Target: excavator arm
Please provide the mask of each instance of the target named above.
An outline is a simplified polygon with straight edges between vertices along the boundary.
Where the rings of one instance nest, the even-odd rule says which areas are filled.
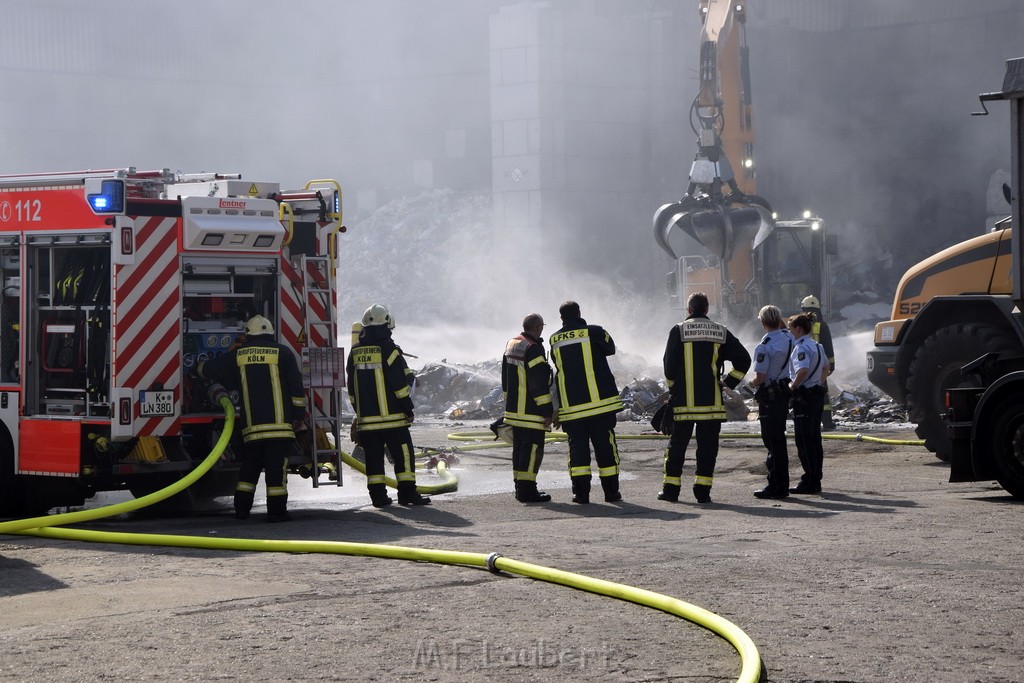
[[[690,124],[698,142],[698,150],[690,170],[688,187],[681,200],[661,206],[654,215],[655,240],[674,259],[680,258],[668,241],[674,228],[680,228],[719,259],[722,286],[731,292],[730,299],[755,298],[755,269],[752,252],[773,230],[774,224],[770,205],[757,195],[753,166],[753,135],[748,62],[744,34],[746,3],[739,0],[700,0],[699,7],[703,17],[700,52],[700,88],[690,110]],[[740,176],[734,173],[730,158],[740,159]]]

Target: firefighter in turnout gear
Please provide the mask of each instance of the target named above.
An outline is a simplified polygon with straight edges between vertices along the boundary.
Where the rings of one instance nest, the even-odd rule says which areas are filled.
[[[823,318],[819,300],[813,296],[807,296],[801,302],[801,310],[811,318],[812,322],[811,338],[816,342],[820,343],[831,366],[831,373],[835,373],[835,357],[832,337],[829,326]],[[832,406],[827,393],[828,387],[827,380],[824,384],[826,393],[821,423],[823,431],[831,431],[835,429]]]
[[[373,507],[382,508],[392,504],[392,499],[387,495],[384,467],[384,448],[392,454],[398,489],[399,505],[428,505],[431,501],[416,490],[414,450],[409,428],[414,419],[414,407],[410,394],[413,375],[401,351],[391,338],[395,321],[385,306],[376,304],[367,309],[362,318],[362,328],[347,361],[347,382],[349,395],[356,414],[353,431],[354,438],[364,449],[368,489]]]
[[[199,377],[240,386],[245,423],[242,433],[244,452],[234,499],[235,517],[244,520],[250,514],[260,473],[265,470],[268,522],[282,522],[290,519],[287,509],[288,496],[286,479],[287,457],[295,438],[295,431],[304,423],[307,407],[301,374],[293,351],[275,341],[273,324],[266,318],[257,314],[246,322],[246,339],[238,348],[199,364],[198,373]]]
[[[720,383],[725,360],[733,366],[724,381],[729,388],[736,388],[751,365],[750,356],[738,339],[724,326],[707,318],[710,303],[705,293],[693,293],[687,301],[688,317],[670,330],[664,357],[664,366],[673,414],[674,425],[669,445],[665,453],[663,489],[657,496],[661,500],[677,502],[681,487],[681,478],[686,449],[696,426],[697,445],[696,458],[696,475],[693,493],[699,503],[709,503],[721,427],[726,418]]]
[[[567,300],[559,309],[563,326],[549,340],[554,365],[557,372],[556,380],[558,403],[556,418],[567,435],[569,446],[569,467],[573,490],[573,503],[588,504],[591,486],[590,443],[592,443],[606,503],[623,499],[619,490],[619,459],[615,437],[616,415],[623,407],[615,380],[606,358],[615,353],[615,344],[611,337],[602,327],[588,324],[581,316],[579,304]]]
[[[761,437],[767,452],[767,485],[753,494],[761,499],[780,499],[789,496],[788,450],[785,431],[791,393],[789,389],[789,366],[794,340],[787,329],[779,308],[771,304],[761,308],[758,317],[766,334],[755,349],[753,370],[756,376],[749,382],[750,387],[756,390],[754,397],[758,404]]]
[[[800,483],[788,492],[799,494],[820,494],[823,466],[823,450],[821,434],[821,417],[823,404],[827,402],[827,392],[825,382],[830,372],[830,364],[822,345],[812,339],[813,321],[809,316],[802,314],[789,319],[789,328],[795,340],[790,365],[794,430],[794,438],[799,458],[804,471]]]
[[[513,441],[512,461],[516,500],[524,503],[549,502],[552,496],[538,490],[536,479],[543,459],[544,439],[552,423],[553,409],[551,393],[552,372],[545,353],[541,336],[544,326],[543,318],[534,312],[523,319],[523,333],[507,341],[502,363],[502,389],[505,400],[504,422],[512,427]]]

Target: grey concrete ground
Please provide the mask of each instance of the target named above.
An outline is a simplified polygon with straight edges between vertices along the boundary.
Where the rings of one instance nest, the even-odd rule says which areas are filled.
[[[571,504],[564,444],[549,446],[540,484],[555,497],[551,504],[525,506],[513,500],[508,449],[462,453],[459,493],[436,496],[431,508],[370,508],[361,477],[346,470],[345,486],[312,489],[305,480],[290,478],[292,523],[265,524],[261,506],[250,520],[238,522],[224,505],[179,518],[136,514],[90,523],[92,529],[221,537],[343,540],[492,553],[662,592],[718,613],[744,630],[759,647],[771,681],[1022,681],[1023,507],[992,484],[948,485],[948,469],[919,447],[846,441],[827,441],[824,494],[762,502],[750,494],[764,482],[763,450],[757,439],[724,440],[710,506],[698,506],[684,494],[681,504],[659,502],[663,442],[621,440],[623,503]],[[727,643],[699,626],[650,609],[549,584],[478,569],[372,558],[116,546],[0,536],[0,680],[126,680],[729,681],[740,674],[739,656]],[[481,425],[416,424],[413,435],[418,445],[446,446],[445,433]],[[872,435],[913,439],[910,429],[892,428]],[[638,434],[644,425],[622,424],[620,434]],[[752,431],[752,424],[729,424],[726,431]],[[692,456],[683,477],[692,476]]]

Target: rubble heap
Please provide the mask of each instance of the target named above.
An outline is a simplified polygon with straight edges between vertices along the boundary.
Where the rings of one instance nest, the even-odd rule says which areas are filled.
[[[412,396],[418,413],[457,419],[495,419],[503,414],[501,390],[501,360],[495,359],[470,365],[444,361],[428,363],[416,372],[416,385]],[[664,382],[643,376],[625,385],[620,393],[626,409],[619,413],[619,420],[647,420],[668,399]],[[622,354],[623,358],[615,364],[621,370],[628,366],[635,370],[647,364],[639,357]]]
[[[503,414],[499,358],[470,365],[446,361],[426,363],[417,373],[413,397],[418,414],[462,420],[493,420]],[[835,419],[841,423],[904,423],[908,421],[906,410],[867,383],[841,389],[832,396]],[[649,421],[659,407],[669,399],[664,381],[643,374],[624,384],[620,393],[625,409],[617,414],[620,421]],[[737,393],[729,391],[726,397],[727,414],[730,421],[746,421],[756,419],[757,405],[752,399],[744,401]],[[616,363],[618,378],[626,365],[636,370],[642,360],[623,354],[623,359]]]

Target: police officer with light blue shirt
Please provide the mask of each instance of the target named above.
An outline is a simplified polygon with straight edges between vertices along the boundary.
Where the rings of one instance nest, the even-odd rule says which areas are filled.
[[[827,356],[820,344],[811,337],[814,322],[807,314],[800,314],[790,319],[789,328],[796,342],[791,355],[790,369],[795,439],[799,458],[804,471],[800,483],[788,492],[798,494],[820,494],[823,463],[823,452],[821,432],[821,417],[827,392],[823,384],[831,369]]]
[[[753,493],[756,497],[764,499],[785,499],[789,494],[788,452],[785,431],[791,393],[789,387],[790,356],[794,346],[794,340],[786,328],[779,307],[768,305],[760,309],[758,317],[766,333],[754,352],[754,377],[749,383],[756,392],[754,396],[758,403],[762,442],[767,450],[767,486]]]

